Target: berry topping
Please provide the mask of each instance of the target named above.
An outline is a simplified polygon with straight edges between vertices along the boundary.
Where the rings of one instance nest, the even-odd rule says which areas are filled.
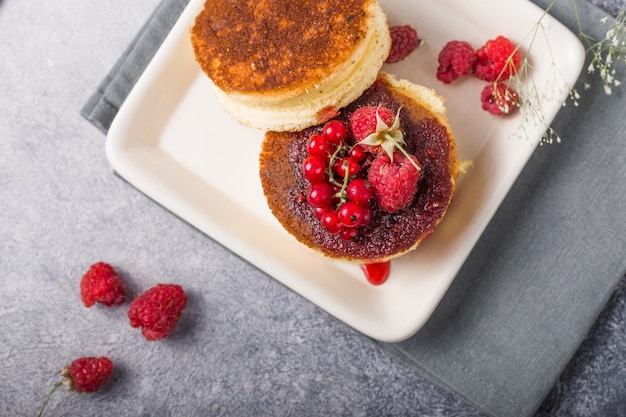
[[[348,153],[350,157],[358,162],[360,162],[364,160],[367,156],[367,152],[364,148],[364,147],[359,145],[355,145],[350,149],[349,153]]]
[[[315,207],[324,208],[329,207],[335,194],[335,191],[332,185],[326,182],[320,182],[309,185],[307,196],[307,200],[311,206]]]
[[[327,178],[326,169],[327,168],[326,163],[323,157],[317,156],[309,156],[304,160],[303,165],[303,175],[309,182],[314,183],[322,182]]]
[[[125,288],[121,280],[116,273],[113,267],[106,263],[102,262],[98,262],[90,267],[83,277],[80,283],[80,289],[82,301],[86,307],[91,307],[97,302],[101,303],[107,306],[119,305],[123,303],[125,298]]]
[[[482,90],[481,95],[482,108],[490,113],[494,115],[503,115],[508,114],[519,107],[519,97],[515,90],[502,81],[497,83],[490,83]]]
[[[363,210],[360,205],[352,201],[348,201],[342,204],[338,212],[338,217],[342,224],[346,227],[355,227],[359,225],[363,217]]]
[[[360,166],[358,162],[354,159],[350,157],[345,157],[336,160],[333,164],[333,172],[341,178],[349,178],[355,176],[360,171]]]
[[[344,228],[342,224],[337,211],[333,209],[327,209],[323,214],[320,220],[321,224],[327,229],[330,234],[337,234],[341,232]]]
[[[377,154],[384,151],[392,158],[394,149],[405,143],[402,132],[399,128],[399,109],[398,114],[394,114],[390,109],[382,106],[363,106],[352,113],[350,120],[350,128],[356,141],[368,151],[371,153]]]
[[[372,134],[377,133],[377,129],[381,130],[385,129],[389,130],[389,127],[393,125],[395,120],[396,115],[389,108],[381,106],[363,106],[354,111],[350,118],[350,130],[352,131],[355,141],[360,142],[362,141]],[[366,147],[367,150],[371,152],[372,147]]]
[[[147,340],[154,341],[168,336],[174,329],[187,303],[187,297],[182,287],[174,284],[159,284],[145,292],[135,299],[130,305],[128,312],[128,316],[132,327],[142,327],[142,333]]]
[[[364,273],[367,280],[373,285],[380,285],[384,283],[388,278],[390,271],[390,261],[377,263],[367,264],[362,264],[361,268]]]
[[[411,202],[416,189],[419,177],[420,167],[416,157],[408,154],[402,146],[405,142],[400,126],[400,108],[397,113],[384,106],[364,106],[355,110],[351,115],[349,122],[349,132],[344,123],[335,119],[328,122],[322,127],[322,133],[312,133],[307,140],[306,149],[308,155],[304,160],[302,166],[302,175],[309,183],[306,193],[306,200],[310,205],[314,215],[330,235],[338,235],[347,241],[359,237],[359,228],[370,225],[374,211],[371,205],[374,200],[383,211],[395,212],[403,209]],[[372,178],[376,181],[377,186],[373,187]],[[394,156],[399,159],[396,164],[393,160]],[[411,165],[410,171],[404,166]],[[373,166],[378,171],[372,172]],[[378,159],[383,155],[386,159]]]
[[[373,196],[373,192],[369,183],[364,179],[357,178],[350,182],[348,184],[346,188],[346,195],[349,200],[356,203],[361,205],[365,205],[369,203]]]
[[[476,59],[476,55],[472,46],[468,42],[455,40],[447,43],[441,51],[438,58],[439,65],[436,73],[437,79],[447,84],[451,83],[461,76],[466,76],[472,71],[472,67]]]
[[[339,232],[339,235],[342,239],[346,240],[350,240],[357,237],[359,233],[358,229],[355,227],[345,227]]]
[[[324,137],[331,143],[335,144],[339,144],[345,139],[347,132],[346,126],[339,120],[333,119],[328,122],[324,125],[323,132]]]
[[[373,211],[372,207],[368,204],[366,205],[361,205],[362,211],[363,211],[361,220],[359,224],[359,226],[364,227],[370,224],[372,220],[373,212]]]
[[[498,36],[497,38],[487,41],[485,45],[480,48],[476,51],[476,59],[473,70],[475,76],[482,80],[490,82],[506,80],[512,75],[516,74],[520,67],[521,61],[521,55],[517,47],[507,38],[503,36]]]
[[[422,42],[418,37],[417,31],[412,27],[408,25],[401,26],[394,26],[389,28],[391,40],[391,48],[388,56],[385,62],[389,64],[398,62],[404,59],[418,47]]]
[[[307,142],[307,152],[313,156],[326,157],[330,149],[328,142],[324,136],[320,134],[314,134],[310,136]]]
[[[417,184],[420,177],[420,170],[414,167],[419,165],[416,156],[410,155],[410,159],[400,152],[396,151],[393,162],[388,155],[383,154],[376,157],[372,163],[368,173],[368,180],[373,189],[374,197],[379,208],[384,211],[391,213],[397,212],[407,207],[412,201],[417,188]]]

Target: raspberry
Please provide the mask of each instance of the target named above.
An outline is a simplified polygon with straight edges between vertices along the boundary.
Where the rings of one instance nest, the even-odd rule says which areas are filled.
[[[420,171],[416,169],[412,162],[400,151],[395,151],[393,155],[393,163],[388,154],[381,154],[375,158],[370,167],[368,174],[368,179],[373,189],[375,201],[381,210],[391,213],[397,212],[407,207],[411,202],[417,189],[417,184],[420,177]],[[414,163],[418,164],[417,158],[413,155],[410,155]]]
[[[361,144],[365,150],[371,153],[376,154],[380,153],[383,142],[385,133],[392,133],[396,116],[389,108],[382,106],[363,106],[354,111],[350,118],[350,128],[357,143],[365,140],[369,137],[376,140],[380,139],[380,143],[376,145],[372,144]],[[373,138],[373,134],[378,134],[379,138]]]
[[[391,110],[386,107],[380,106],[363,106],[353,112],[350,118],[350,128],[356,141],[358,142],[364,139],[368,136],[377,131],[377,113],[380,118],[387,126],[391,126],[395,119],[395,115]]]
[[[519,106],[519,97],[515,90],[503,82],[497,82],[494,88],[494,83],[490,83],[482,90],[481,94],[482,108],[490,113],[494,115],[501,115],[510,113]]]
[[[468,42],[455,40],[447,43],[441,51],[438,58],[439,65],[436,73],[437,79],[447,84],[451,83],[461,76],[466,76],[472,71],[472,67],[476,59],[476,55],[472,46]]]
[[[402,26],[394,26],[389,28],[391,39],[391,49],[385,63],[391,64],[402,60],[415,50],[421,43],[421,41],[418,37],[417,31],[412,27],[408,25],[404,25]]]
[[[135,299],[130,305],[128,312],[128,316],[132,327],[142,327],[142,333],[147,340],[154,341],[168,336],[174,329],[187,303],[187,297],[182,287],[174,284],[159,284],[145,292]]]
[[[487,41],[485,45],[478,49],[476,53],[476,59],[473,70],[476,77],[485,81],[492,82],[498,80],[506,80],[512,75],[516,74],[520,67],[521,59],[521,54],[514,44],[507,38],[503,36],[498,36],[497,38]]]
[[[42,416],[45,409],[51,397],[58,388],[64,385],[69,387],[69,390],[81,393],[90,393],[98,391],[107,381],[112,376],[113,370],[113,363],[108,357],[83,357],[74,360],[70,365],[63,368],[60,372],[62,376],[61,381],[55,384],[46,398],[37,416]]]
[[[81,298],[86,307],[90,307],[98,301],[106,306],[119,305],[123,303],[125,298],[125,289],[123,283],[116,273],[113,267],[106,263],[102,262],[98,262],[90,267],[83,277],[80,283]]]
[[[108,357],[85,357],[74,360],[69,367],[62,370],[62,374],[66,375],[71,379],[71,388],[78,392],[96,392],[102,387],[111,376],[113,371],[113,363]]]

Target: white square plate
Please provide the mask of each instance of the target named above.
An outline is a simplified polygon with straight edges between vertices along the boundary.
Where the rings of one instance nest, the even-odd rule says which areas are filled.
[[[385,66],[384,70],[435,89],[446,99],[450,121],[457,139],[460,159],[474,161],[474,167],[460,179],[454,201],[439,228],[417,251],[393,261],[390,279],[380,287],[372,286],[365,280],[359,267],[325,259],[289,236],[270,213],[263,195],[258,174],[258,159],[263,133],[240,126],[221,110],[214,99],[208,81],[196,64],[189,39],[189,29],[205,0],[192,0],[121,108],[110,129],[107,139],[107,155],[114,169],[142,192],[321,308],[368,336],[383,341],[400,341],[413,335],[430,316],[535,148],[544,130],[544,126],[527,125],[529,140],[511,138],[520,123],[520,116],[501,118],[489,115],[480,108],[480,91],[485,83],[471,77],[447,86],[435,79],[438,53],[446,42],[453,39],[466,40],[476,47],[501,34],[522,43],[544,11],[525,0],[486,0],[471,2],[460,0],[421,1],[380,0],[391,25],[410,24],[416,28],[426,44],[404,61]],[[534,78],[539,89],[547,88],[553,72],[552,59],[570,87],[581,73],[585,52],[576,37],[559,22],[548,16],[543,21],[545,36],[538,37],[530,52]],[[546,121],[551,122],[567,95],[567,90],[542,103]]]

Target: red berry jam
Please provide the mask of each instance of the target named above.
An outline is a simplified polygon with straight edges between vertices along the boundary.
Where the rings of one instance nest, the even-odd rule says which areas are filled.
[[[368,264],[362,264],[361,268],[364,273],[367,280],[373,285],[380,285],[384,283],[388,279],[390,272],[390,260],[385,262],[376,263]]]

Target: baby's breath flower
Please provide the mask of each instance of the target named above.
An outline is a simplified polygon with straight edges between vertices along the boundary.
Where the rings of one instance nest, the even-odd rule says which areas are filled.
[[[624,9],[614,15],[613,26],[610,27],[605,34],[605,38],[601,40],[597,40],[587,35],[583,30],[577,10],[576,9],[579,31],[579,37],[585,45],[587,54],[591,59],[588,69],[588,73],[593,73],[597,68],[603,85],[604,92],[608,95],[612,94],[613,88],[621,85],[621,82],[615,77],[616,73],[615,65],[620,62],[626,63],[626,15]],[[610,21],[608,15],[601,19],[601,23],[605,24]],[[574,8],[577,1],[573,0]]]
[[[554,59],[552,62],[551,73],[546,85],[540,94],[534,79],[528,59],[528,55],[537,34],[544,29],[542,21],[558,0],[552,0],[545,11],[532,28],[527,36],[530,40],[526,53],[522,60],[522,65],[518,73],[514,74],[508,82],[517,90],[520,97],[519,105],[522,116],[518,130],[513,136],[529,138],[525,128],[526,124],[530,122],[545,128],[545,133],[539,144],[561,143],[561,139],[557,132],[547,123],[546,116],[543,111],[542,100],[550,101],[556,96],[561,97],[561,93],[568,91],[568,99],[563,103],[564,107],[570,101],[574,106],[578,106],[582,97],[578,90],[568,85],[562,76]],[[611,23],[611,27],[606,31],[604,39],[597,40],[584,32],[577,5],[577,0],[570,0],[576,16],[579,31],[578,36],[585,46],[586,56],[589,60],[586,73],[599,75],[603,90],[606,95],[611,95],[614,89],[622,84],[620,80],[616,78],[616,65],[620,63],[626,64],[626,12],[622,10],[613,15],[611,20],[609,16],[604,17],[599,21],[603,24]],[[593,87],[590,82],[583,82],[582,86],[583,90],[588,90]],[[547,45],[550,50],[552,45]]]

